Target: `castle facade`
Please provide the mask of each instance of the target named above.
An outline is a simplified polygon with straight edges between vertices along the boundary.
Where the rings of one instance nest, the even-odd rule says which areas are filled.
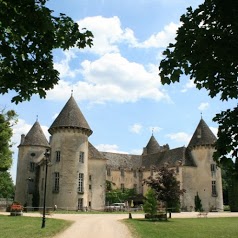
[[[181,208],[185,211],[190,211],[194,209],[194,199],[196,195],[199,195],[204,210],[208,211],[213,210],[223,210],[223,205],[221,171],[213,160],[212,156],[214,152],[214,144],[216,138],[203,119],[201,119],[187,147],[182,147],[170,149],[168,145],[160,146],[153,134],[144,148],[142,155],[135,155],[104,152],[99,151],[89,142],[88,138],[93,132],[87,122],[72,95],[48,130],[51,135],[49,142],[46,138],[37,120],[26,135],[22,135],[19,147],[16,184],[15,200],[27,206],[42,207],[44,199],[44,189],[47,188],[46,195],[46,207],[53,207],[55,204],[59,208],[70,210],[78,210],[88,207],[95,210],[103,210],[105,206],[106,181],[112,182],[115,188],[134,188],[138,194],[145,195],[147,189],[146,186],[142,186],[142,181],[152,175],[155,167],[159,167],[165,164],[171,168],[175,169],[177,178],[180,182],[181,189],[185,189],[186,193],[181,197]]]

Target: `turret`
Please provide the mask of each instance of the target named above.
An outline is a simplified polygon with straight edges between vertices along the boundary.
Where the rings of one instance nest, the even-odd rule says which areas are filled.
[[[39,201],[35,200],[36,204],[32,204],[32,199],[36,193],[38,188],[38,177],[37,172],[38,168],[38,164],[43,157],[43,155],[46,149],[49,148],[49,144],[46,138],[38,121],[36,121],[26,136],[21,134],[21,141],[19,146],[17,170],[16,187],[15,200],[19,202],[24,205],[30,206],[34,205],[38,205]]]
[[[88,195],[87,197],[88,189],[88,138],[92,133],[92,131],[72,95],[56,119],[49,128],[49,132],[51,135],[51,166],[49,167],[51,178],[48,183],[50,193],[47,194],[47,199],[49,206],[67,207],[69,209],[80,209],[88,204]]]

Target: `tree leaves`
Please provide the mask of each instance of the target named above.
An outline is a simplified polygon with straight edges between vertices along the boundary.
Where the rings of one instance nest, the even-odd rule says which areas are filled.
[[[79,30],[79,25],[69,17],[62,13],[58,16],[53,16],[53,11],[49,9],[45,6],[46,1],[42,0],[19,0],[3,1],[0,2],[0,94],[4,94],[9,92],[9,90],[14,90],[17,94],[12,98],[12,102],[18,103],[30,99],[33,94],[38,94],[41,98],[46,96],[46,91],[53,88],[59,81],[59,72],[54,69],[52,49],[61,48],[64,50],[74,47],[83,48],[87,46],[91,47],[93,36],[91,32],[85,29]]]
[[[238,5],[237,1],[231,1],[225,2],[221,0],[205,0],[203,4],[199,5],[194,11],[191,7],[187,8],[187,12],[181,16],[180,20],[183,25],[178,29],[175,43],[169,45],[163,53],[165,57],[161,62],[159,67],[161,80],[163,84],[168,84],[178,82],[182,74],[190,75],[190,79],[193,80],[198,89],[206,88],[210,97],[220,96],[220,100],[225,101],[238,98],[238,81],[237,83],[238,74]],[[238,137],[237,126],[237,107],[232,111],[225,111],[218,114],[213,120],[219,123],[218,138],[216,145],[216,149],[215,158],[219,161],[224,161],[228,155],[237,158],[237,144],[233,139]]]

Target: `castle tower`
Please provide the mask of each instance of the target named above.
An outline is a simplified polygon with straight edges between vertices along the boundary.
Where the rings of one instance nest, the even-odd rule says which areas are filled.
[[[194,197],[198,194],[201,200],[202,205],[204,210],[208,211],[215,210],[222,210],[223,208],[222,186],[221,171],[213,159],[213,154],[215,150],[214,143],[217,141],[215,136],[202,118],[201,119],[188,145],[186,153],[193,161],[194,165],[190,167],[185,165],[183,169],[184,176],[183,183],[184,183],[184,187],[187,191],[184,196],[187,200],[187,204],[191,203],[191,206],[194,206]]]
[[[52,136],[50,141],[51,149],[51,164],[49,167],[47,202],[48,206],[52,206],[56,205],[59,207],[72,210],[81,209],[88,205],[88,175],[88,137],[93,133],[73,97],[72,95],[58,116],[49,128],[49,132]]]
[[[153,135],[152,135],[149,141],[146,146],[146,147],[143,148],[143,152],[142,155],[152,154],[157,153],[160,151],[160,146],[159,144]]]
[[[40,160],[44,157],[45,149],[49,148],[49,144],[44,134],[38,121],[36,121],[26,136],[24,135],[21,136],[21,141],[19,146],[17,170],[16,187],[15,197],[15,201],[19,202],[24,205],[31,206],[33,205],[32,202],[33,195],[36,191],[38,186],[37,165]]]

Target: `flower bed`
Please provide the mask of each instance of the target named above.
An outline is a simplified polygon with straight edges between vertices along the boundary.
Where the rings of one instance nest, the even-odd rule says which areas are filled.
[[[23,206],[18,203],[13,203],[10,208],[10,215],[13,216],[22,216],[23,214],[22,210],[23,212]]]

